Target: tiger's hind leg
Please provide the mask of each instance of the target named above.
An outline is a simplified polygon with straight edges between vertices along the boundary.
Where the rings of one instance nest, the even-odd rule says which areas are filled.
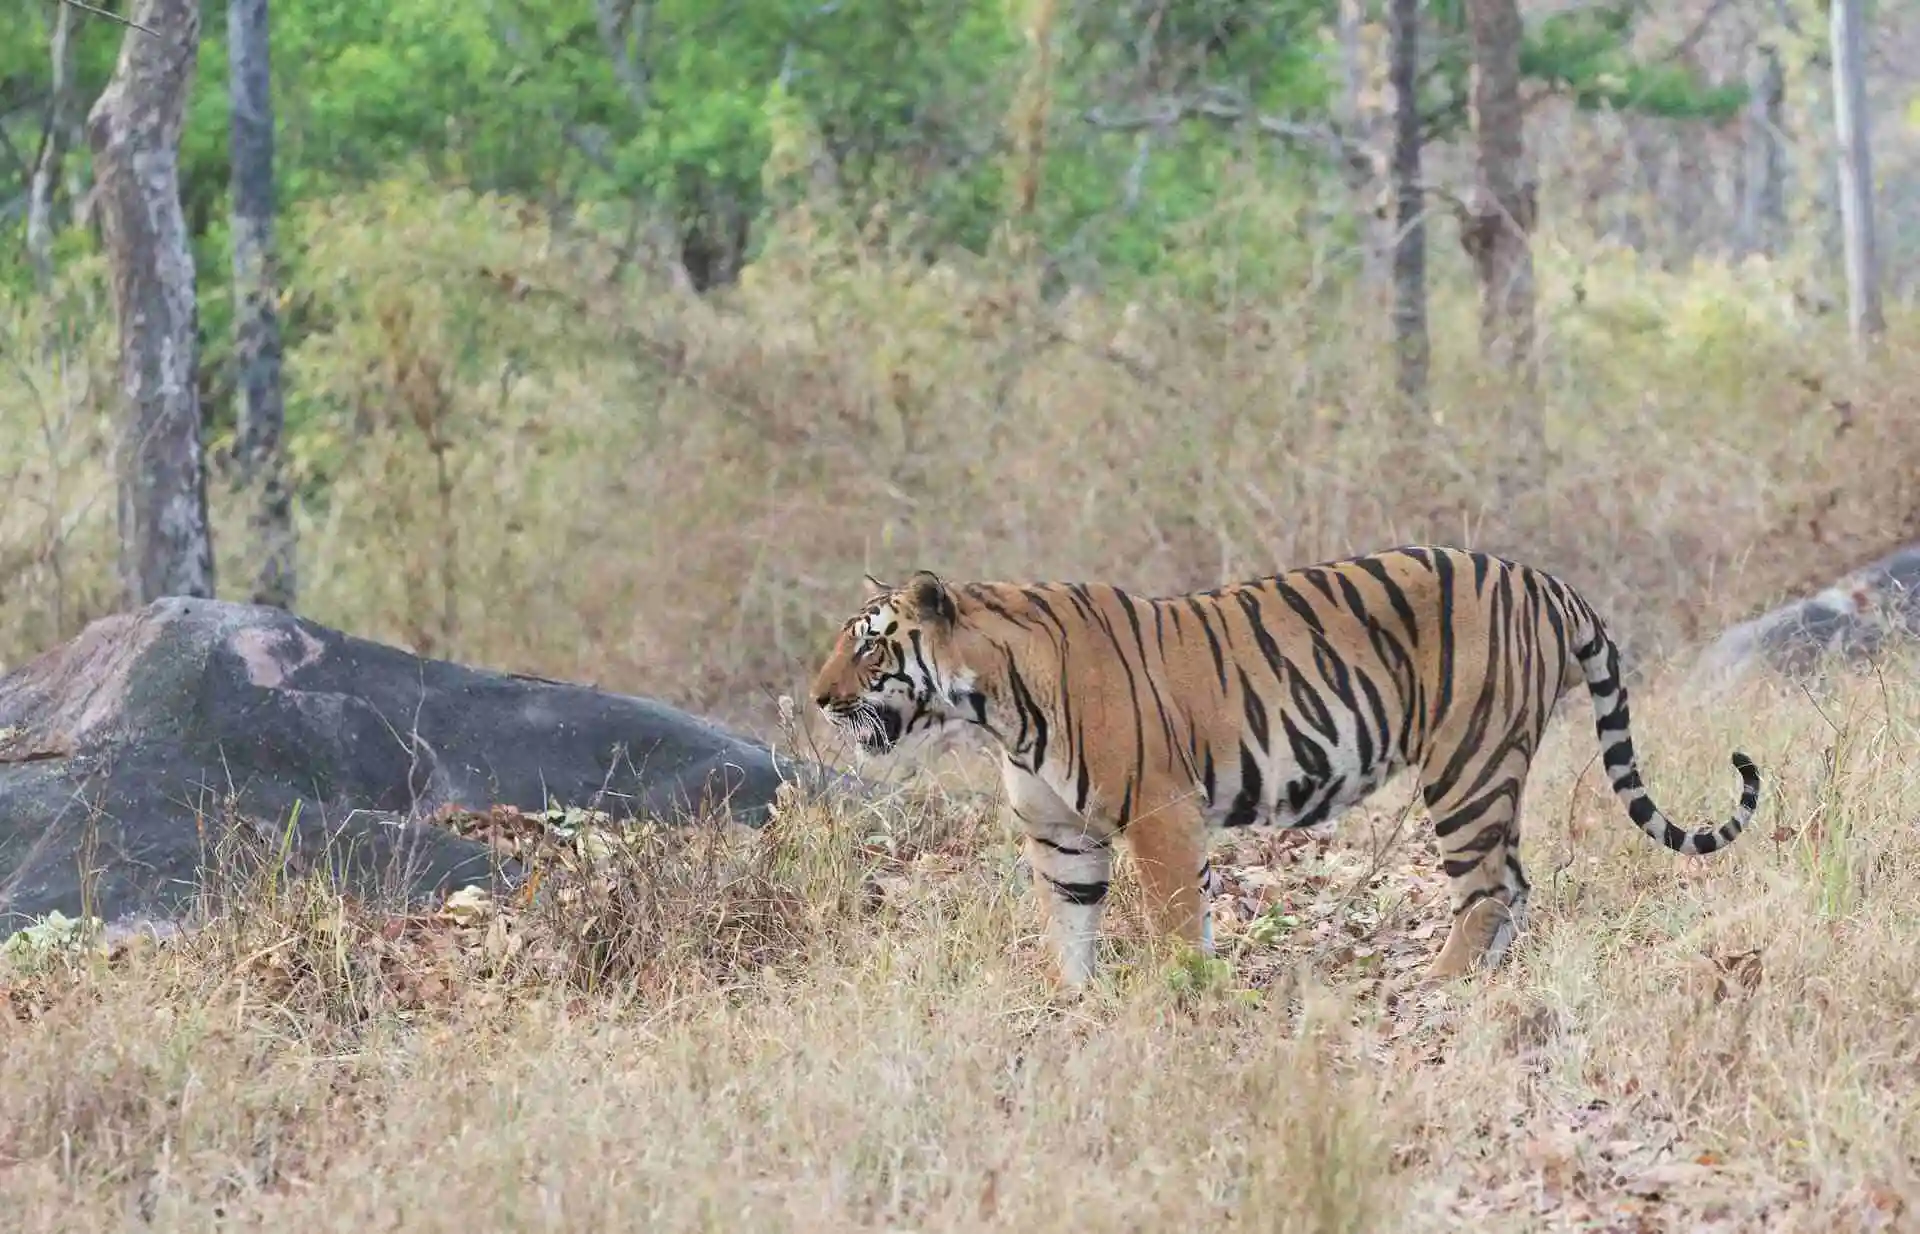
[[[1448,785],[1427,788],[1425,793],[1442,856],[1442,867],[1449,880],[1454,919],[1441,951],[1427,970],[1430,977],[1443,980],[1459,976],[1476,967],[1495,968],[1503,959],[1514,937],[1525,928],[1530,887],[1519,858],[1518,808],[1526,770],[1525,761],[1516,749],[1506,756],[1520,765],[1503,767],[1477,786],[1477,793]]]

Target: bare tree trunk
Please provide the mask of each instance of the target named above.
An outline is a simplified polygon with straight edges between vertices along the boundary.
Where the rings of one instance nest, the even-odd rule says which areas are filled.
[[[1424,416],[1427,412],[1430,359],[1426,293],[1426,238],[1422,176],[1422,134],[1417,92],[1419,0],[1392,0],[1390,77],[1394,95],[1394,140],[1392,162],[1396,231],[1393,247],[1393,319],[1398,388],[1408,410]]]
[[[1026,233],[1035,215],[1044,172],[1046,127],[1052,103],[1053,32],[1058,0],[1030,0],[1026,30],[1032,52],[1014,126],[1017,136],[1017,162],[1011,215],[1023,244],[1032,241]]]
[[[1831,0],[1831,28],[1834,106],[1839,150],[1839,178],[1850,327],[1856,343],[1863,343],[1884,331],[1875,239],[1873,188],[1869,124],[1865,93],[1862,0]]]
[[[1387,282],[1384,258],[1390,246],[1382,235],[1385,212],[1379,195],[1381,186],[1377,172],[1361,173],[1355,151],[1372,167],[1375,161],[1376,116],[1361,102],[1366,74],[1362,33],[1365,17],[1365,0],[1337,0],[1337,26],[1341,66],[1341,86],[1336,100],[1335,119],[1349,147],[1341,162],[1348,170],[1347,178],[1362,252],[1362,285],[1370,303],[1380,295]]]
[[[643,115],[648,108],[650,89],[650,70],[645,53],[652,8],[651,0],[595,0],[596,23],[612,64],[615,79],[626,94],[637,115]]]
[[[1477,142],[1478,181],[1471,203],[1461,213],[1462,242],[1474,263],[1482,289],[1482,349],[1490,360],[1513,369],[1530,385],[1534,379],[1535,287],[1530,238],[1536,215],[1536,191],[1526,160],[1519,66],[1522,26],[1515,0],[1467,0],[1473,50],[1472,120]]]
[[[127,603],[138,606],[165,595],[213,596],[214,567],[208,523],[200,409],[195,378],[196,324],[195,273],[179,191],[178,150],[200,33],[199,0],[135,0],[127,29],[114,73],[89,115],[89,137],[96,169],[96,206],[110,267],[119,335],[119,380],[126,401],[118,450],[121,580]]]
[[[268,0],[228,0],[228,28],[231,108],[230,142],[235,350],[240,401],[236,450],[240,479],[256,502],[248,517],[257,570],[251,597],[257,603],[291,609],[296,593],[295,541],[281,446],[284,424],[281,339],[277,311],[277,280],[273,233],[275,201]]]
[[[1716,254],[1724,237],[1724,217],[1716,219],[1718,204],[1711,153],[1706,147],[1707,133],[1703,122],[1684,119],[1669,124],[1675,155],[1676,179],[1674,184],[1672,218],[1668,240],[1674,268],[1685,269],[1689,263],[1704,256]]]
[[[31,175],[26,230],[26,246],[37,285],[44,291],[52,280],[52,214],[53,196],[69,131],[68,113],[71,103],[72,36],[76,10],[64,3],[56,4],[55,22],[50,41],[51,87],[42,141]]]
[[[1786,155],[1783,140],[1784,77],[1779,51],[1770,41],[1758,46],[1748,72],[1749,98],[1744,119],[1745,173],[1739,229],[1741,253],[1757,252],[1774,255],[1785,232],[1785,179]]]

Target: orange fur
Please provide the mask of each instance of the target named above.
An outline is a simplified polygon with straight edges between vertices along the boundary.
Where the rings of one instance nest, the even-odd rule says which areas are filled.
[[[1566,689],[1587,684],[1606,768],[1629,817],[1649,836],[1680,853],[1711,853],[1736,838],[1758,804],[1758,771],[1742,753],[1732,757],[1744,783],[1736,814],[1720,828],[1688,833],[1666,819],[1647,794],[1635,764],[1617,650],[1599,617],[1568,584],[1541,571],[1481,553],[1415,546],[1355,557],[1187,596],[1143,597],[1097,584],[949,583],[923,571],[899,589],[869,579],[870,600],[844,627],[813,685],[815,704],[874,753],[913,734],[956,725],[977,728],[1001,748],[1007,811],[1026,837],[1063,978],[1076,985],[1091,976],[1115,843],[1125,843],[1139,868],[1151,915],[1162,930],[1210,948],[1206,852],[1209,827],[1328,825],[1402,766],[1417,769],[1452,886],[1455,922],[1431,971],[1445,977],[1498,961],[1524,921],[1528,885],[1517,855],[1519,796],[1553,706]]]

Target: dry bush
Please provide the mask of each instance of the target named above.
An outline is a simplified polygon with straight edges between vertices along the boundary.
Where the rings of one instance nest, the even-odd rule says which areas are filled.
[[[57,643],[117,606],[115,496],[107,474],[116,409],[111,396],[118,378],[110,338],[112,311],[98,267],[76,269],[58,295],[22,303],[0,302],[0,669]]]
[[[1901,390],[1912,385],[1908,321],[1897,317],[1875,376],[1856,375],[1831,319],[1801,316],[1786,272],[1760,263],[1668,273],[1565,232],[1540,244],[1545,362],[1538,399],[1519,398],[1475,363],[1471,290],[1437,263],[1435,424],[1395,415],[1377,333],[1384,311],[1307,263],[1271,294],[1196,306],[1153,291],[1042,301],[1034,279],[991,263],[924,265],[797,214],[782,221],[740,287],[702,301],[627,271],[586,220],[559,234],[528,207],[401,182],[308,209],[291,229],[293,346],[288,362],[306,613],[356,632],[442,655],[652,694],[762,731],[856,597],[862,568],[887,576],[925,565],[953,576],[1096,577],[1153,590],[1201,586],[1347,552],[1426,538],[1502,551],[1562,572],[1603,607],[1642,666],[1910,531],[1920,461]],[[12,496],[0,530],[0,564],[10,564],[0,660],[38,650],[111,603],[112,504],[105,451],[101,330],[49,349],[37,341],[1,379],[40,393],[0,398]],[[219,484],[214,494],[223,579],[244,579],[241,505]],[[42,326],[17,313],[10,337],[40,341]],[[91,273],[79,271],[68,300],[85,302]]]

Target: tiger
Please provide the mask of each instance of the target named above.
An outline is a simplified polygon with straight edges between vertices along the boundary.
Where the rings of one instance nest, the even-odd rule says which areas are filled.
[[[1721,827],[1689,832],[1668,819],[1649,796],[1637,765],[1619,649],[1596,610],[1568,583],[1546,571],[1487,553],[1440,545],[1411,545],[1347,557],[1184,595],[1146,596],[1098,583],[951,582],[923,569],[896,587],[866,575],[867,600],[843,626],[810,685],[814,706],[865,755],[886,755],[913,735],[974,731],[1000,753],[1004,821],[1024,840],[1058,980],[1076,989],[1092,980],[1117,841],[1132,860],[1151,928],[1212,956],[1219,878],[1208,854],[1221,828],[1329,829],[1398,770],[1414,768],[1452,900],[1450,929],[1424,975],[1435,982],[1496,968],[1525,926],[1530,885],[1519,857],[1518,804],[1551,712],[1564,693],[1584,680],[1593,710],[1602,763],[1627,817],[1647,836],[1680,855],[1707,855],[1730,846],[1751,821],[1760,797],[1760,770],[1744,752],[1731,753],[1741,784],[1736,811]]]

